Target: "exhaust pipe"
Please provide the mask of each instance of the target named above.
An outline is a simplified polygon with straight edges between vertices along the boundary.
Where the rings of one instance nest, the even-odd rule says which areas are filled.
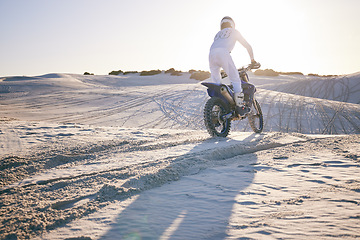
[[[220,92],[231,105],[235,105],[235,101],[234,100],[230,94],[227,88],[228,87],[222,86],[221,85]]]

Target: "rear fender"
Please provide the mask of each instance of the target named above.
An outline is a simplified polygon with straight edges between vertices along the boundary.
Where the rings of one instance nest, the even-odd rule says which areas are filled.
[[[229,88],[226,85],[222,84],[211,83],[207,82],[200,83],[208,88],[207,91],[209,96],[212,97],[217,97],[223,100],[226,104],[230,104],[225,97],[221,94],[220,90],[222,86],[226,86],[224,87]],[[230,90],[230,94],[232,95],[232,93]]]

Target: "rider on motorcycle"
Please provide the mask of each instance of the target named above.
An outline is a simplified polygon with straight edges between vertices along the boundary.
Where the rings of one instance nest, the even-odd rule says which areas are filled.
[[[238,30],[235,29],[235,24],[232,18],[225,16],[221,21],[220,25],[221,29],[216,35],[210,49],[209,58],[209,62],[211,75],[211,79],[216,83],[221,84],[221,67],[229,77],[234,89],[234,99],[237,106],[237,111],[240,115],[244,115],[250,111],[250,107],[244,107],[242,103],[243,103],[243,99],[242,86],[238,71],[234,63],[230,54],[235,45],[236,41],[240,42],[247,50],[250,57],[252,65],[256,65],[257,63],[254,59],[252,47],[250,45],[243,37]]]

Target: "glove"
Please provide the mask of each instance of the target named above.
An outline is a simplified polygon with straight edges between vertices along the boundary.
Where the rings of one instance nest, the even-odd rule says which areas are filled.
[[[251,65],[250,65],[252,69],[257,69],[261,67],[261,64],[257,62],[253,59],[251,62]]]

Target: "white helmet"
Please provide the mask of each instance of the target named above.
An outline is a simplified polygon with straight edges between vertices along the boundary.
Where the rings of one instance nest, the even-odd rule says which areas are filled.
[[[222,24],[227,22],[230,23],[231,26],[234,30],[235,28],[235,23],[231,17],[227,16],[225,16],[221,21],[220,28]]]

